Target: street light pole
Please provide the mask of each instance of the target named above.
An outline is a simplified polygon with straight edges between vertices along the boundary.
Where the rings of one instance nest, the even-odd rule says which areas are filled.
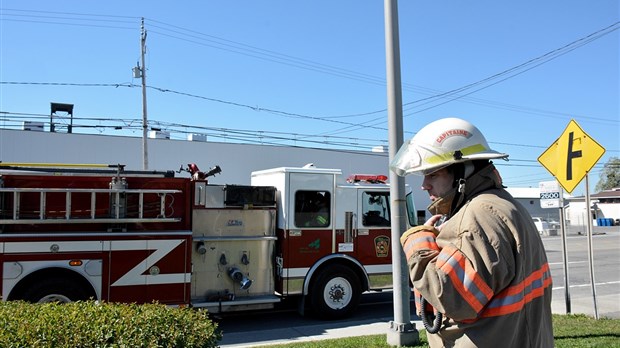
[[[406,229],[405,188],[404,179],[393,172],[389,171],[391,206],[391,243],[393,276],[394,320],[390,322],[389,330],[387,334],[387,343],[393,346],[411,346],[417,344],[419,340],[419,334],[411,320],[409,308],[411,288],[409,288],[408,271],[403,250],[400,244],[400,235]],[[400,74],[400,61],[398,23],[397,0],[384,0],[386,55],[386,69],[388,112],[388,122],[389,160],[392,161],[403,142],[402,97]]]

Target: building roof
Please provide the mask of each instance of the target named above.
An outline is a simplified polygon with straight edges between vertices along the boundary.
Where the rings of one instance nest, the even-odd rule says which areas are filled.
[[[614,188],[610,190],[605,190],[597,193],[595,194],[591,194],[590,197],[599,199],[604,198],[620,198],[620,188]]]

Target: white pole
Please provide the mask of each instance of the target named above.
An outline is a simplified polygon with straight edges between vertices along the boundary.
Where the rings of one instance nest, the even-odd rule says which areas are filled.
[[[389,330],[387,334],[387,343],[393,346],[411,346],[419,343],[419,334],[410,318],[410,299],[411,289],[409,288],[408,271],[404,253],[400,244],[400,236],[404,231],[406,226],[405,199],[405,190],[404,179],[389,170],[391,209],[391,241],[393,280],[394,320],[389,323]],[[400,74],[400,63],[397,0],[385,0],[384,5],[386,52],[386,77],[387,83],[388,119],[389,159],[392,160],[403,143],[402,108],[402,96]]]
[[[562,242],[562,251],[563,261],[565,297],[566,311],[567,315],[571,313],[571,308],[569,280],[568,258],[567,255],[567,231],[565,219],[565,215],[563,196],[563,189],[560,187],[559,191],[560,195],[560,208],[559,206],[560,227]]]
[[[596,291],[594,273],[594,265],[592,241],[592,215],[590,209],[590,202],[589,185],[588,172],[585,176],[586,194],[585,193],[586,201],[587,223],[588,244],[589,266],[590,277],[591,281],[591,287],[593,299],[594,311],[595,319],[599,319],[596,296]]]

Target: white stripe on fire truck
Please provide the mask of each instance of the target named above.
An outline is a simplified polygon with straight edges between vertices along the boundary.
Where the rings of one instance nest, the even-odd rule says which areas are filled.
[[[184,241],[185,240],[159,240],[137,241],[111,241],[111,250],[156,250],[110,286],[124,286],[135,285],[155,284],[188,283],[190,280],[191,273],[159,274],[142,274],[149,270],[154,265]]]
[[[59,252],[91,252],[114,251],[141,250],[156,250],[115,282],[111,286],[120,286],[154,284],[187,283],[190,282],[191,273],[158,274],[154,275],[149,274],[142,275],[175,248],[185,241],[182,239],[175,239],[173,240],[136,240],[130,241],[126,240],[104,241],[56,241],[34,242],[7,242],[1,243],[0,248],[6,254],[29,253],[29,254]]]
[[[367,274],[388,273],[392,273],[392,264],[382,264],[380,265],[368,265],[364,266],[365,270],[366,270]],[[283,268],[284,275],[290,278],[302,278],[306,276],[310,269],[311,268]]]
[[[60,242],[54,241],[36,242],[32,242],[4,242],[4,254],[21,253],[49,253],[54,251],[59,252],[99,252],[103,251],[103,241],[66,241]]]
[[[391,273],[393,272],[392,265],[390,264],[383,264],[379,265],[368,265],[364,266],[365,269],[368,274],[385,273]]]

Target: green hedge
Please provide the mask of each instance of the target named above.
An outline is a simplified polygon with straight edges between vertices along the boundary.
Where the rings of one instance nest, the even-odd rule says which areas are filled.
[[[216,347],[222,335],[217,329],[217,325],[210,320],[205,310],[182,308],[173,308],[159,304],[124,304],[102,303],[92,301],[61,304],[54,303],[36,304],[14,301],[0,302],[0,347],[212,347]]]

